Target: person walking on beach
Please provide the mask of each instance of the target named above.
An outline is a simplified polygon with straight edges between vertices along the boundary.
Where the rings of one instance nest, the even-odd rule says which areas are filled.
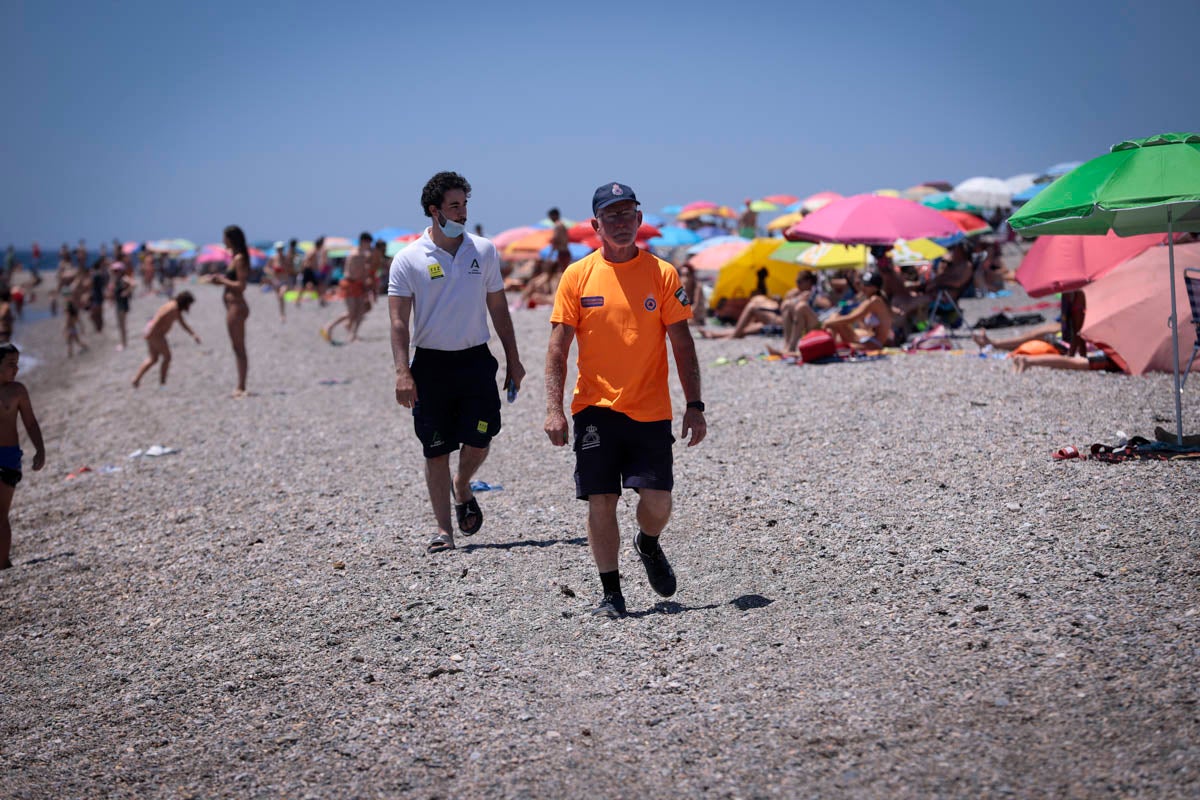
[[[16,381],[19,364],[19,349],[10,343],[0,344],[0,570],[12,567],[10,556],[12,536],[9,515],[15,489],[22,477],[22,452],[16,423],[19,416],[36,451],[31,465],[35,472],[41,470],[45,463],[44,441],[26,387]]]
[[[421,208],[432,221],[421,237],[398,253],[391,264],[388,288],[396,401],[412,411],[415,431],[424,449],[426,482],[438,530],[425,549],[431,554],[455,548],[451,523],[451,493],[459,530],[468,535],[478,532],[484,517],[469,484],[487,456],[491,442],[501,428],[500,401],[495,378],[499,366],[489,349],[488,315],[503,346],[506,360],[505,386],[518,391],[525,375],[505,297],[497,251],[491,241],[464,231],[471,185],[457,172],[438,172],[426,183],[421,194]],[[451,481],[450,453],[460,449],[457,472]],[[410,366],[409,340],[416,346]]]
[[[686,403],[681,434],[693,447],[706,436],[700,369],[688,323],[692,306],[673,266],[636,247],[636,235],[643,218],[633,188],[616,182],[600,186],[594,193],[592,226],[602,242],[601,249],[570,265],[560,281],[550,319],[552,325],[545,370],[547,413],[544,429],[553,446],[566,445],[569,431],[562,404],[571,341],[578,339],[578,375],[571,407],[574,425],[576,498],[588,501],[587,534],[604,595],[593,614],[615,618],[626,613],[618,565],[620,536],[616,509],[623,487],[639,492],[636,514],[639,530],[633,541],[653,590],[663,597],[673,596],[678,582],[659,542],[672,510],[672,414],[665,340],[670,341]]]
[[[165,385],[171,358],[171,352],[166,335],[176,321],[192,337],[197,344],[201,344],[201,339],[188,325],[182,315],[191,308],[195,298],[187,291],[183,291],[175,298],[163,304],[147,324],[143,334],[148,350],[148,356],[140,366],[132,381],[133,388],[137,389],[144,374],[161,360],[160,375],[160,385]]]
[[[230,225],[224,229],[224,245],[232,254],[232,260],[225,274],[218,273],[207,276],[205,282],[224,286],[223,299],[226,309],[226,323],[237,366],[237,385],[231,395],[236,398],[245,397],[248,366],[248,359],[245,344],[245,324],[250,312],[244,296],[249,276],[249,256],[245,235],[238,225]]]
[[[106,266],[108,261],[107,256],[102,254],[93,265],[90,275],[90,293],[88,303],[89,312],[96,333],[102,332],[104,320],[103,315],[103,308],[107,292],[108,278]]]
[[[553,231],[550,244],[556,254],[557,274],[561,274],[571,262],[571,256],[569,248],[569,235],[565,223],[561,220],[560,210],[556,207],[551,209],[546,213],[553,225]]]
[[[283,242],[275,244],[275,252],[270,258],[268,265],[268,278],[273,292],[277,297],[281,322],[286,322],[285,296],[290,284],[290,271],[287,265],[287,256],[285,252]]]
[[[318,271],[318,267],[324,247],[324,237],[320,236],[314,241],[312,249],[305,256],[302,263],[302,274],[297,284],[296,305],[300,306],[304,292],[311,287],[317,294],[320,306],[324,304]]]
[[[362,232],[359,238],[358,247],[347,256],[344,267],[344,273],[340,285],[346,305],[346,312],[320,329],[320,334],[325,341],[334,344],[332,336],[334,328],[338,325],[345,323],[350,337],[349,342],[358,341],[358,330],[367,308],[369,267],[373,237],[370,233]]]
[[[116,260],[110,265],[111,275],[109,286],[109,292],[113,300],[115,308],[115,316],[120,340],[115,349],[122,352],[127,346],[127,319],[130,309],[130,302],[136,286],[135,280],[125,262],[121,249],[116,249]]]
[[[744,208],[738,219],[738,230],[739,236],[745,239],[754,239],[757,234],[757,220],[758,216],[751,206],[752,202],[750,198],[746,198],[744,204]]]

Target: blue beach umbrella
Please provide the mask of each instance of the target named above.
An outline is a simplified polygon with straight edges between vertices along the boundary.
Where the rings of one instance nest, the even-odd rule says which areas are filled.
[[[667,248],[685,245],[691,245],[701,242],[701,237],[696,233],[688,229],[674,226],[660,228],[661,235],[650,239],[647,243],[653,247],[662,247]]]
[[[1068,173],[1082,165],[1082,161],[1070,161],[1068,162],[1061,162],[1048,168],[1043,174],[1050,177],[1059,177]]]
[[[1044,182],[1042,183],[1036,183],[1022,191],[1014,195],[1012,199],[1016,203],[1024,203],[1029,201],[1041,191],[1049,186],[1051,182]]]
[[[643,213],[643,223],[659,228],[661,228],[666,224],[666,220],[662,217],[656,214],[650,213]]]
[[[666,217],[673,218],[682,212],[682,205],[668,205],[660,209],[660,214]]]

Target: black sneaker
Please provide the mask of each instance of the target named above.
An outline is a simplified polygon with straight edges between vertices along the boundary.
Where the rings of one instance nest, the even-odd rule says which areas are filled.
[[[638,543],[641,533],[634,538],[634,548],[641,559],[647,573],[648,580],[653,590],[662,597],[670,597],[676,592],[677,584],[675,575],[660,545],[652,556],[643,553]]]
[[[623,596],[620,592],[606,592],[598,606],[591,612],[593,616],[607,617],[611,619],[615,619],[626,615],[626,605]]]

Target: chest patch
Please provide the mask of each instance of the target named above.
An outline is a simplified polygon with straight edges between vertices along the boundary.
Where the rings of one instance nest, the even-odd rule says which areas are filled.
[[[476,275],[481,274],[481,269],[477,259],[473,259],[468,271],[469,275],[470,274]]]
[[[655,311],[657,307],[657,302],[653,296],[647,296],[643,304],[645,309],[651,312]]]
[[[437,279],[444,278],[444,272],[439,262],[433,262],[428,265],[428,272],[431,279]]]
[[[581,306],[585,308],[591,308],[602,307],[604,304],[604,296],[586,296],[581,298]]]

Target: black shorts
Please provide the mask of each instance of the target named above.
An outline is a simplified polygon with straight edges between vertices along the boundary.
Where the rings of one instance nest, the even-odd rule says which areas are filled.
[[[672,446],[675,441],[671,431],[671,420],[639,422],[611,409],[589,406],[573,416],[576,463],[575,478],[577,499],[587,499],[592,494],[620,494],[622,488],[668,490],[673,490]]]
[[[311,284],[316,286],[319,282],[318,277],[315,271],[310,268],[305,268],[302,273],[301,284],[301,288],[306,285]]]
[[[23,475],[21,470],[4,467],[0,467],[0,482],[15,488],[21,480]]]
[[[463,444],[486,449],[501,427],[500,399],[496,381],[498,363],[485,344],[462,351],[444,351],[416,348],[411,368],[417,391],[417,401],[413,408],[414,427],[427,459],[447,454],[456,450]]]

